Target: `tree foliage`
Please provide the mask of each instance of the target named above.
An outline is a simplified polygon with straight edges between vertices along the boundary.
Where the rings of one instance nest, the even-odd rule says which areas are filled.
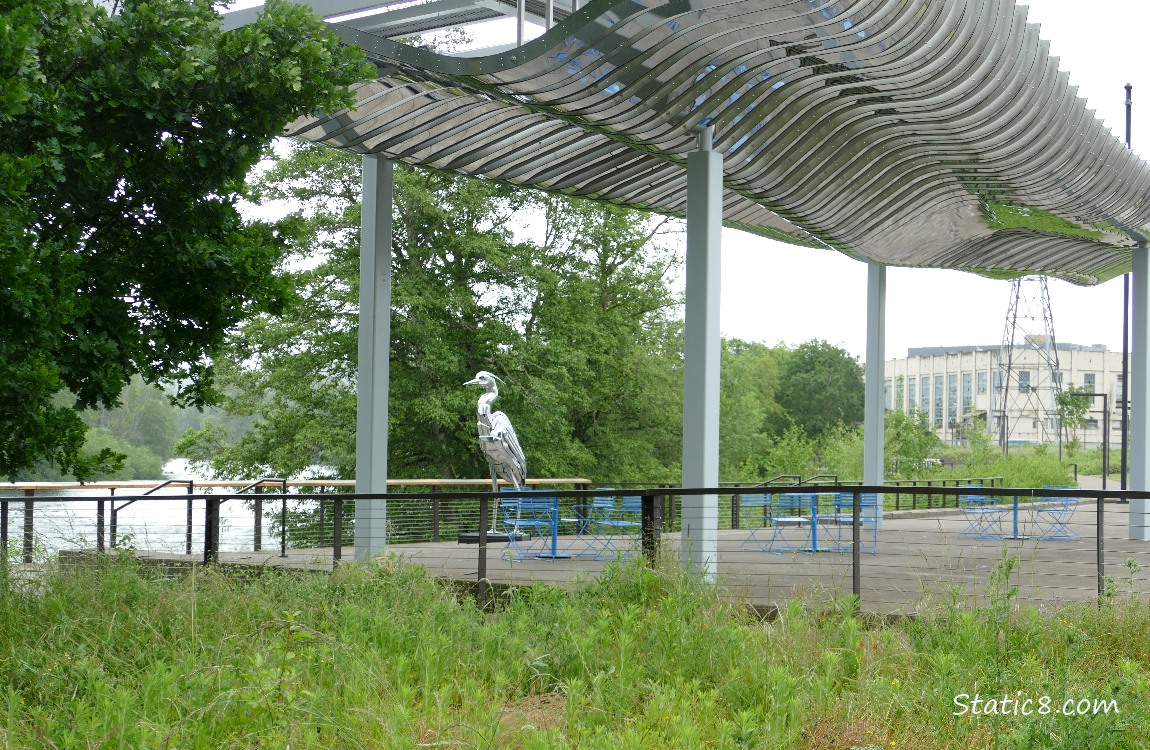
[[[1087,414],[1092,404],[1093,398],[1084,387],[1070,385],[1067,389],[1056,394],[1056,411],[1059,417],[1061,426],[1068,431],[1070,436],[1068,447],[1072,453],[1080,444],[1079,431],[1085,429],[1088,423]]]
[[[926,470],[926,459],[937,453],[942,444],[930,426],[926,413],[916,410],[908,414],[897,410],[886,412],[884,419],[884,460],[887,466],[887,475],[893,478],[920,478]],[[985,433],[984,429],[981,433],[973,433],[971,439],[973,445]]]
[[[520,191],[494,182],[399,166],[396,170],[389,417],[389,474],[413,477],[483,477],[487,473],[476,442],[475,403],[479,393],[461,386],[480,369],[493,371],[506,381],[496,406],[511,415],[534,476],[580,475],[645,479],[675,476],[681,447],[681,339],[675,299],[667,283],[675,258],[657,245],[662,223],[617,207]],[[294,268],[281,277],[300,291],[281,316],[261,315],[239,328],[219,362],[222,382],[230,389],[227,412],[257,416],[253,430],[238,438],[211,424],[185,438],[181,447],[222,475],[249,476],[254,467],[292,476],[321,465],[335,476],[353,477],[358,279],[359,160],[329,149],[294,143],[289,156],[275,163],[252,192],[262,200],[291,199],[308,229]],[[511,234],[513,216],[532,213],[542,228],[542,236],[529,242]]]
[[[210,357],[230,327],[254,312],[281,308],[289,294],[281,279],[271,273],[291,239],[290,226],[242,221],[235,207],[246,173],[285,123],[307,112],[350,105],[348,85],[372,73],[359,54],[324,34],[322,23],[303,8],[272,1],[260,22],[225,34],[210,0],[126,0],[109,10],[86,0],[8,0],[0,3],[0,264],[0,471],[7,476],[44,458],[82,478],[113,454],[82,455],[84,424],[71,404],[58,405],[53,396],[67,389],[79,409],[113,405],[133,374],[151,383],[172,383],[181,402],[202,405],[213,398]]]
[[[864,381],[862,368],[856,359],[840,348],[823,341],[814,340],[801,344],[783,360],[777,397],[779,404],[810,437],[817,438],[836,423],[852,424],[863,419]]]

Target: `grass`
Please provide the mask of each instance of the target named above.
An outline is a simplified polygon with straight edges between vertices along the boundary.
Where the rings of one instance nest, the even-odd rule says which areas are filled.
[[[344,566],[332,575],[275,575],[237,581],[209,568],[175,580],[154,578],[127,562],[53,575],[32,593],[9,588],[0,599],[0,747],[7,748],[812,748],[1136,748],[1150,746],[1150,659],[1147,655],[1150,607],[1119,594],[1103,607],[1069,607],[1045,614],[1014,607],[1007,559],[978,610],[958,601],[915,619],[873,628],[854,615],[849,602],[812,606],[793,601],[768,623],[679,572],[625,563],[575,592],[540,586],[513,589],[492,613],[482,612],[419,569],[387,561],[375,567]],[[953,716],[955,695],[1114,699],[1121,713],[1107,716]]]
[[[995,448],[977,455],[968,449],[960,448],[948,448],[940,452],[956,461],[956,466],[934,469],[912,478],[931,479],[956,479],[978,477],[1001,477],[1003,487],[1039,487],[1051,485],[1073,484],[1073,470],[1068,459],[1065,463],[1059,460],[1056,447],[1044,446],[1013,447],[1005,457]],[[1080,463],[1079,473],[1090,473],[1083,470]]]

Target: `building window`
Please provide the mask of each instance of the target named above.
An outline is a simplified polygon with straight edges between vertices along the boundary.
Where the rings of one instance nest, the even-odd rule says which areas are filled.
[[[892,409],[892,382],[890,378],[884,379],[884,407],[887,411]]]
[[[965,418],[971,413],[973,405],[973,392],[972,394],[973,377],[972,373],[967,372],[962,374],[962,400],[960,417]]]
[[[1002,370],[998,369],[994,371],[993,382],[993,386],[995,393],[1001,393],[1002,387]]]
[[[944,380],[943,375],[934,375],[934,405],[933,422],[934,426],[939,428],[943,426],[944,412],[944,395],[943,391],[944,385]]]
[[[907,400],[908,408],[908,413],[913,413],[917,408],[917,402],[916,398],[917,392],[916,388],[917,382],[917,378],[910,378],[907,385],[908,391],[908,396]]]
[[[1056,387],[1061,387],[1063,380],[1063,374],[1060,370],[1056,370],[1052,373],[1053,383]]]
[[[1030,376],[1031,374],[1029,370],[1018,370],[1017,374],[1019,393],[1024,394],[1030,392],[1031,385],[1030,384]]]
[[[1083,374],[1083,387],[1086,392],[1091,393],[1096,393],[1096,374],[1092,372],[1087,372]],[[1090,398],[1090,407],[1093,408],[1094,403],[1094,399]]]
[[[977,372],[977,391],[978,395],[985,395],[987,392],[987,372]]]
[[[920,409],[927,417],[929,420],[930,410],[930,376],[922,376],[921,381]]]
[[[958,407],[958,387],[959,379],[958,374],[947,374],[947,425],[952,426],[959,422]]]
[[[900,376],[896,379],[895,394],[895,408],[901,412],[905,412],[906,410],[904,399],[905,377]]]
[[[1092,418],[1086,420],[1086,429],[1098,429],[1099,425],[1098,421],[1099,420]]]
[[[1116,404],[1122,404],[1124,400],[1124,383],[1122,373],[1115,374],[1115,394]]]

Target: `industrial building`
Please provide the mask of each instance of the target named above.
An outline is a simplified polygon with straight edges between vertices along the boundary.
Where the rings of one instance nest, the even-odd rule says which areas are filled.
[[[1121,405],[1124,401],[1121,352],[1110,351],[1103,345],[1056,344],[1042,336],[1029,336],[1023,346],[1015,346],[1009,377],[1003,363],[1007,358],[999,345],[918,347],[909,349],[906,357],[885,361],[885,397],[887,410],[923,413],[940,439],[949,444],[961,444],[964,425],[981,418],[997,441],[1003,432],[1003,417],[1009,444],[1057,443],[1061,436],[1054,394],[1072,385],[1107,397],[1093,397],[1087,415],[1087,425],[1076,435],[1083,447],[1092,448],[1101,445],[1107,431],[1112,448],[1121,446]],[[1067,440],[1071,436],[1064,431],[1060,438]]]

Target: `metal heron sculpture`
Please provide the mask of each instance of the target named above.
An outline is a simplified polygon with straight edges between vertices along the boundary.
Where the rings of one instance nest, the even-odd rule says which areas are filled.
[[[482,385],[486,391],[479,397],[477,406],[478,432],[481,447],[488,463],[492,481],[493,492],[498,492],[498,479],[504,479],[516,489],[524,489],[527,472],[525,456],[510,420],[502,411],[492,411],[492,404],[499,395],[497,381],[502,382],[498,377],[488,371],[479,371],[475,377],[463,385]],[[494,518],[498,519],[499,500],[495,500]]]

